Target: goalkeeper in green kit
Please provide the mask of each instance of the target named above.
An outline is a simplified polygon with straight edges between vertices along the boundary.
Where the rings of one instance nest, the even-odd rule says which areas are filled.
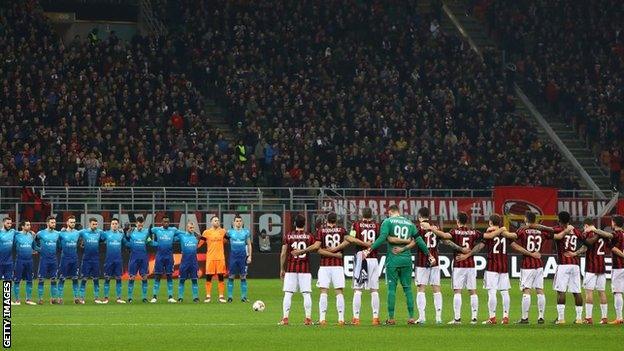
[[[430,264],[435,263],[435,259],[429,252],[424,240],[418,235],[418,231],[415,225],[408,219],[400,215],[398,206],[392,204],[388,210],[389,218],[385,219],[381,225],[380,234],[377,239],[365,253],[367,255],[372,250],[379,248],[383,243],[387,242],[386,269],[386,279],[388,287],[388,295],[387,299],[388,315],[387,325],[392,325],[396,324],[394,317],[397,282],[400,282],[406,296],[408,313],[409,315],[408,324],[415,324],[414,313],[414,298],[412,288],[412,265],[411,248],[417,246],[423,253],[429,257]]]

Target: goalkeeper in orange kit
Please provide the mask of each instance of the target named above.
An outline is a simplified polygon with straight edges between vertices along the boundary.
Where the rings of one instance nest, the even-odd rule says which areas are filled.
[[[211,302],[212,281],[215,274],[218,278],[218,283],[219,303],[226,303],[224,296],[225,285],[224,282],[224,276],[227,271],[225,260],[224,247],[226,231],[220,226],[220,219],[216,216],[211,217],[211,228],[205,230],[202,235],[202,241],[207,244],[206,265],[205,276],[206,274],[206,297],[204,301],[206,303]]]

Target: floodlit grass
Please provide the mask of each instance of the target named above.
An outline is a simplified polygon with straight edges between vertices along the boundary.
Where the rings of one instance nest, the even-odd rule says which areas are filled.
[[[87,287],[88,304],[77,306],[71,303],[71,282],[65,286],[65,305],[12,306],[12,348],[19,350],[166,350],[326,350],[420,349],[445,350],[504,350],[621,349],[624,333],[621,326],[599,325],[573,325],[574,315],[573,298],[568,297],[566,313],[567,326],[556,326],[551,323],[556,317],[555,297],[550,280],[546,281],[547,300],[546,325],[537,325],[536,297],[532,297],[531,325],[502,325],[486,326],[480,324],[487,316],[487,293],[480,288],[479,293],[479,325],[469,325],[470,305],[468,294],[464,293],[463,306],[464,326],[435,325],[432,296],[427,292],[427,307],[428,325],[407,327],[405,301],[400,286],[397,292],[397,326],[370,326],[371,315],[369,294],[363,294],[362,326],[335,326],[337,318],[333,293],[329,298],[328,326],[303,327],[303,310],[301,294],[296,294],[293,300],[290,326],[284,327],[276,326],[282,314],[282,281],[249,279],[250,303],[240,303],[238,280],[235,286],[235,301],[230,304],[220,304],[214,301],[209,304],[193,303],[190,294],[190,282],[187,282],[185,301],[181,304],[167,304],[166,299],[166,284],[162,281],[159,302],[154,304],[140,302],[140,281],[135,286],[135,301],[129,305],[97,305],[93,303],[91,282]],[[444,305],[443,312],[445,323],[452,318],[452,293],[449,280],[443,280]],[[511,295],[511,320],[518,320],[520,312],[520,293],[517,280],[513,280]],[[350,322],[352,288],[346,288],[345,293],[347,306],[346,320]],[[251,307],[253,300],[263,300],[268,308],[263,312],[254,312]],[[385,284],[381,283],[382,320],[386,318]],[[318,289],[313,294],[313,319],[318,320]],[[599,321],[599,305],[595,296],[594,321]],[[609,295],[609,319],[614,318],[611,293]],[[203,280],[200,280],[200,299],[204,296]],[[177,279],[174,290],[177,299]],[[502,313],[499,306],[498,319]]]

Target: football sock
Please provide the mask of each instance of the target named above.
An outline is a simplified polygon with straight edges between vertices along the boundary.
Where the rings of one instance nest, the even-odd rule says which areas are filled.
[[[502,297],[503,315],[504,319],[506,316],[508,319],[509,315],[510,303],[510,298],[509,291],[505,290],[504,290],[500,292],[500,293]]]
[[[110,279],[105,279],[104,284],[104,297],[107,298],[109,297],[110,289]]]
[[[586,303],[585,306],[586,318],[592,318],[593,310],[593,304],[589,303]]]
[[[293,293],[289,292],[285,292],[284,294],[283,303],[283,318],[288,318],[292,301],[292,297]]]
[[[353,302],[352,306],[353,310],[353,318],[359,319],[360,317],[361,303],[362,295],[362,291],[358,290],[355,290],[354,293],[353,298]]]
[[[247,298],[247,294],[248,290],[247,280],[245,279],[241,279],[241,287],[240,285],[241,293],[241,298]]]
[[[607,318],[608,312],[608,305],[606,304],[602,304],[600,305],[601,313],[601,318]]]
[[[199,292],[198,284],[198,280],[195,278],[193,279],[191,279],[192,291],[192,295],[193,299],[194,299],[198,298]]]
[[[617,293],[615,294],[614,295],[614,306],[616,314],[616,319],[618,320],[623,320],[622,313],[624,303],[623,294],[621,293]]]
[[[133,278],[131,278],[128,283],[128,299],[132,299],[133,298],[133,294],[134,286],[135,282]]]
[[[538,318],[544,318],[544,315],[546,303],[546,299],[544,294],[537,294],[537,298],[538,314]]]
[[[488,306],[489,318],[492,318],[496,316],[497,298],[497,293],[496,289],[491,289],[489,290],[488,291]]]
[[[311,293],[309,292],[304,292],[303,295],[303,303],[305,314],[305,318],[311,318],[312,312],[312,300]],[[290,304],[289,302],[289,306],[290,308]],[[292,292],[291,295],[292,297]]]
[[[345,304],[344,295],[342,294],[337,294],[336,297],[336,306],[338,314],[338,320],[340,321],[344,321],[344,310]]]
[[[167,292],[168,296],[173,296],[173,280],[171,275],[167,275],[166,279],[167,287]]]
[[[473,320],[477,318],[478,312],[478,295],[471,295],[471,319]]]
[[[565,320],[565,304],[557,304],[558,320],[561,321]]]
[[[319,319],[320,321],[324,321],[326,320],[326,316],[328,301],[328,296],[325,292],[320,294],[319,303],[319,311],[320,315]]]
[[[380,302],[379,294],[376,290],[375,292],[371,292],[371,304],[373,316],[373,318],[379,318],[379,314]]]
[[[521,306],[522,304],[522,313],[521,318],[524,319],[528,319],[529,307],[530,309],[531,301],[531,295],[529,294],[523,294],[522,299]]]
[[[184,297],[184,293],[185,287],[184,288],[185,283],[185,279],[179,279],[178,292],[178,298],[182,298]]]
[[[461,318],[462,297],[461,293],[455,293],[454,296],[454,301],[453,305],[454,309],[454,319],[456,320],[460,320]]]
[[[416,303],[418,311],[419,316],[419,320],[423,320],[422,321],[426,320],[426,297],[424,292],[417,292],[416,299]]]
[[[442,317],[442,309],[443,303],[442,294],[441,292],[437,292],[433,294],[433,296],[435,311],[436,321],[441,321]]]
[[[576,314],[576,320],[578,320],[582,319],[583,308],[582,304],[581,306],[575,306]]]

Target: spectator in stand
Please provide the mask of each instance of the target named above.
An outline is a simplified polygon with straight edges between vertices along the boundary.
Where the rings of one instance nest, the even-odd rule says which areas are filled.
[[[262,229],[259,236],[259,250],[262,252],[271,252],[271,246],[270,239],[265,229]]]

